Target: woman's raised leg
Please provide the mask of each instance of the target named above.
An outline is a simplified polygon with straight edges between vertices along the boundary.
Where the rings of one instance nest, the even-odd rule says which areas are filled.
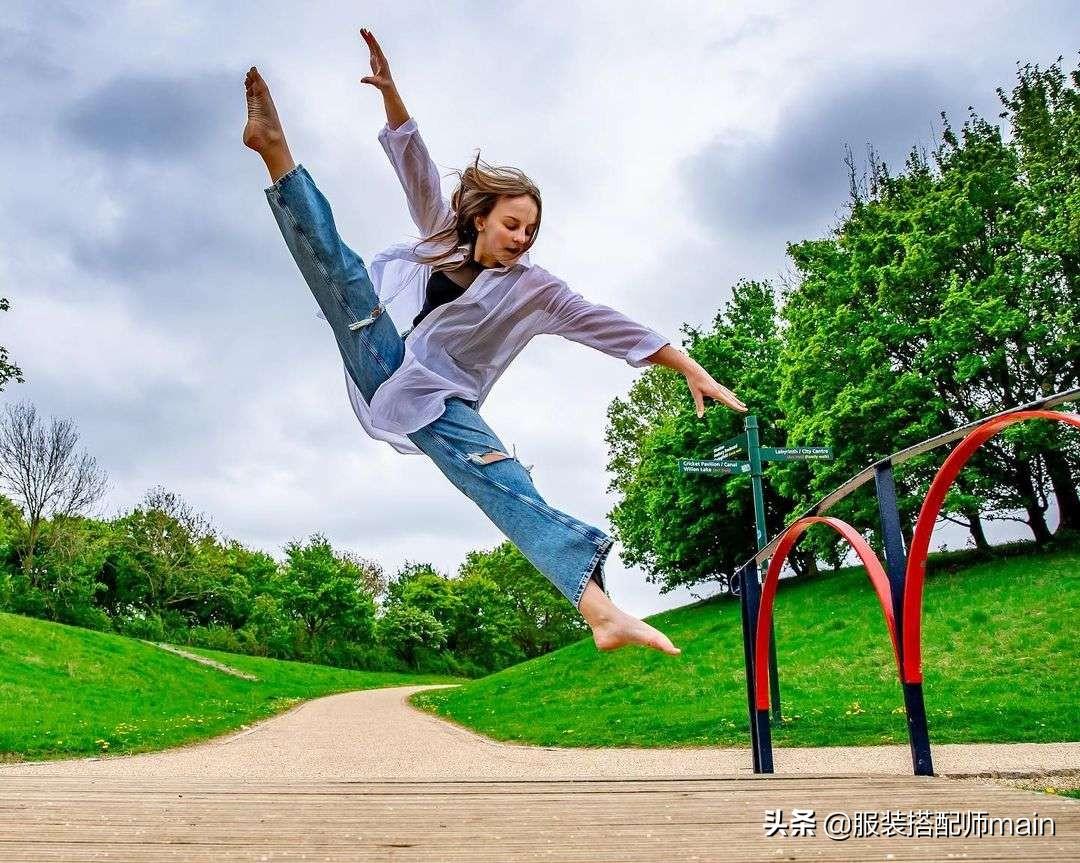
[[[246,79],[248,119],[243,142],[262,156],[274,183],[264,192],[290,252],[333,331],[347,371],[368,403],[376,390],[398,367],[404,358],[404,345],[391,318],[383,313],[363,261],[339,237],[329,203],[316,186],[305,167],[293,161],[268,87],[253,66]]]
[[[617,608],[602,590],[602,567],[613,541],[598,529],[548,505],[534,485],[530,472],[508,450],[471,404],[459,398],[449,398],[443,415],[409,437],[459,490],[472,500],[519,550],[580,612],[590,627],[599,650],[611,650],[631,644],[647,646],[674,656],[681,652],[661,631]]]

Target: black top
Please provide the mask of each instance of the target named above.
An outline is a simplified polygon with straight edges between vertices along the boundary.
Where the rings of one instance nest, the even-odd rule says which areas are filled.
[[[441,305],[452,301],[460,297],[484,269],[489,269],[475,260],[471,260],[455,271],[455,277],[464,281],[464,285],[459,285],[442,270],[437,270],[433,272],[426,286],[426,299],[423,307],[413,321],[414,329],[432,310]]]

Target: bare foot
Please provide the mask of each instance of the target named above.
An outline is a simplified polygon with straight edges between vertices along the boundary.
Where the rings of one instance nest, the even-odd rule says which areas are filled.
[[[680,655],[681,650],[675,646],[667,636],[648,624],[617,608],[595,582],[590,580],[579,604],[579,610],[592,629],[594,642],[600,651],[609,651],[633,644],[649,647],[674,656]]]
[[[593,637],[598,650],[609,651],[633,644],[637,644],[659,650],[669,655],[678,656],[682,650],[676,647],[666,635],[648,624],[620,610],[618,617],[597,625],[593,630]]]
[[[281,124],[268,87],[254,65],[248,72],[245,79],[247,110],[247,121],[243,134],[243,143],[260,154],[284,144],[285,140]]]

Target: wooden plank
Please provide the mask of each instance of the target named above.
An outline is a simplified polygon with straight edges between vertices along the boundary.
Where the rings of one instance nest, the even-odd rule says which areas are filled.
[[[396,860],[495,861],[516,860],[602,861],[707,860],[878,860],[889,854],[893,860],[1017,860],[1080,859],[1080,802],[1045,795],[927,777],[802,777],[551,781],[223,782],[219,780],[137,780],[0,776],[0,861],[103,860]],[[824,837],[765,837],[765,809],[815,809],[821,818],[830,811],[988,811],[992,816],[1054,817],[1056,836],[928,839],[877,837],[837,842]]]

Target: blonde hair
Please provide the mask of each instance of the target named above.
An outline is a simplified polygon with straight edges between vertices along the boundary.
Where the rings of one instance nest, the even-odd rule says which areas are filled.
[[[468,245],[470,260],[473,256],[477,234],[474,221],[476,216],[485,217],[489,215],[501,197],[531,196],[537,207],[537,219],[535,228],[527,248],[535,242],[540,228],[542,205],[539,189],[522,171],[512,167],[494,166],[481,161],[478,151],[475,162],[457,173],[460,183],[451,198],[450,204],[455,218],[452,224],[420,240],[414,247],[418,259],[437,268],[453,257],[461,246]],[[432,244],[437,248],[448,247],[443,251],[427,255],[418,252],[419,245]]]

